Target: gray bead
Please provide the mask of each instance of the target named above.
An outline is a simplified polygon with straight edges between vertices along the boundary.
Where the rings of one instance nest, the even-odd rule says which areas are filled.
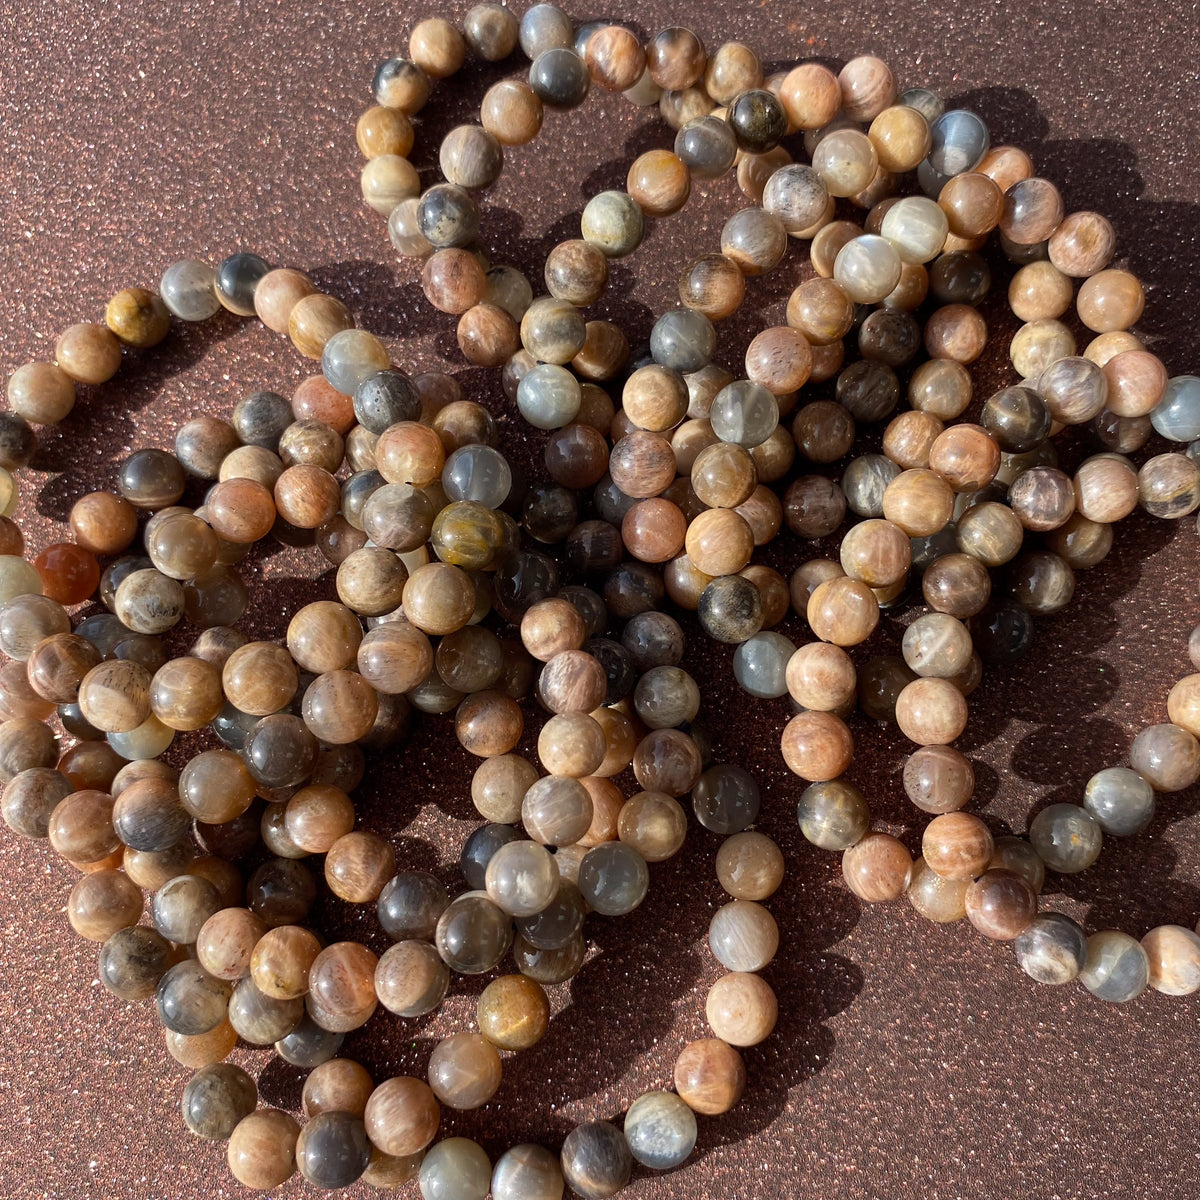
[[[697,1138],[697,1124],[695,1113],[674,1092],[652,1091],[639,1096],[629,1107],[624,1122],[624,1135],[634,1160],[654,1170],[669,1170],[680,1166],[692,1152]]]
[[[990,138],[986,124],[978,115],[967,110],[959,109],[946,112],[931,123],[931,145],[927,161],[934,172],[949,177],[974,170],[980,163],[990,147]]]
[[[763,386],[745,379],[734,381],[719,392],[713,402],[709,417],[714,432],[720,440],[740,445],[748,449],[760,445],[768,439],[778,426],[779,412],[777,399]]]
[[[1149,963],[1146,951],[1136,939],[1120,931],[1105,930],[1088,937],[1086,962],[1080,973],[1080,979],[1089,992],[1103,1000],[1116,1003],[1123,1003],[1133,999],[1145,990],[1149,981]]]
[[[1057,803],[1049,806],[1037,814],[1030,825],[1029,840],[1050,869],[1063,873],[1078,873],[1094,863],[1102,848],[1103,834],[1100,826],[1090,812],[1077,805],[1066,803]]]
[[[650,345],[651,354],[658,364],[682,373],[693,373],[709,364],[716,349],[716,333],[712,322],[702,312],[686,309],[676,309],[663,314],[656,322],[651,332]]]
[[[427,1151],[420,1167],[419,1182],[420,1193],[424,1200],[484,1200],[490,1189],[492,1170],[487,1154],[477,1142],[463,1137],[451,1137],[439,1141]]]
[[[1015,939],[1014,948],[1018,963],[1024,972],[1037,982],[1050,985],[1061,985],[1072,981],[1078,976],[1087,959],[1087,938],[1081,927],[1069,917],[1055,912],[1047,912],[1039,915],[1030,926]]]
[[[448,457],[442,473],[442,485],[451,501],[472,501],[494,509],[500,507],[508,497],[512,483],[512,473],[506,458],[495,448],[483,445],[466,445],[454,450]]]
[[[192,259],[178,261],[169,266],[162,277],[159,289],[161,297],[172,315],[189,322],[203,321],[213,316],[222,307],[215,291],[215,271],[208,264]]]
[[[639,246],[644,235],[644,217],[638,203],[623,191],[609,190],[598,194],[588,202],[581,217],[581,231],[584,239],[600,248],[608,258],[622,257],[631,253]]]
[[[787,693],[786,672],[787,665],[796,648],[790,640],[781,634],[771,631],[764,631],[756,634],[738,646],[733,655],[733,673],[738,684],[751,695],[760,698],[777,698]]]
[[[231,311],[239,315],[248,316],[255,314],[254,295],[259,280],[270,271],[270,264],[260,257],[251,253],[242,252],[227,257],[218,264],[215,273],[214,290],[220,302]]]
[[[796,234],[808,230],[821,219],[828,205],[828,192],[821,178],[812,167],[801,163],[793,163],[779,168],[767,180],[763,193],[762,205],[765,210],[779,219],[789,234]]]
[[[522,377],[517,389],[517,405],[522,415],[528,423],[539,429],[557,429],[571,423],[578,415],[582,399],[581,387],[577,378],[563,366],[547,363],[539,363]]]
[[[601,1200],[617,1193],[629,1180],[632,1168],[632,1158],[628,1144],[620,1130],[608,1122],[593,1122],[575,1127],[564,1141],[561,1156],[562,1171],[569,1186],[588,1200]]]
[[[544,3],[532,6],[520,20],[519,38],[521,50],[532,61],[549,48],[572,47],[574,31],[571,19],[563,10],[552,4]]]
[[[1143,831],[1151,821],[1155,808],[1155,796],[1151,785],[1137,772],[1127,768],[1106,768],[1092,776],[1086,786],[1083,806],[1093,816],[1104,832],[1116,836],[1127,836]]]
[[[802,792],[797,808],[798,823],[805,838],[819,848],[839,852],[854,846],[869,830],[871,817],[869,805],[860,790],[842,779],[811,784]]]
[[[159,1017],[165,1027],[178,1034],[192,1036],[208,1033],[225,1019],[232,985],[209,974],[196,962],[190,960],[179,963],[164,974],[157,987],[156,1000]]]
[[[183,1118],[192,1133],[203,1138],[215,1140],[227,1140],[238,1122],[254,1111],[257,1101],[257,1089],[254,1080],[241,1068],[227,1062],[220,1062],[198,1070],[184,1087],[181,1102]]]
[[[285,1062],[305,1069],[311,1069],[328,1061],[337,1055],[345,1039],[345,1032],[326,1030],[306,1015],[299,1025],[288,1035],[275,1043],[274,1050]]]
[[[590,85],[590,76],[587,66],[572,47],[554,47],[539,54],[530,67],[529,76],[529,87],[550,108],[569,109],[579,106],[587,96]]]
[[[663,665],[654,667],[643,674],[634,691],[634,707],[640,719],[649,729],[675,728],[693,720],[699,712],[700,696],[699,688],[692,676],[678,666]]]
[[[467,247],[478,237],[480,215],[478,205],[468,192],[452,184],[444,183],[432,186],[423,193],[417,204],[417,226],[421,235],[435,248]]]
[[[560,877],[552,854],[538,842],[520,839],[499,847],[490,858],[485,873],[485,886],[489,896],[502,910],[514,917],[530,917],[542,911],[553,899],[559,885]]]
[[[442,959],[451,969],[462,974],[482,974],[494,968],[508,951],[512,940],[512,921],[483,892],[473,891],[459,896],[448,906],[439,919],[435,935],[435,944]]]
[[[322,373],[329,384],[344,395],[352,396],[361,383],[387,366],[387,353],[378,338],[366,331],[358,329],[347,329],[334,334],[327,342],[322,353],[321,364]]]
[[[743,831],[756,821],[761,805],[761,796],[757,782],[747,771],[733,764],[721,764],[705,770],[692,790],[693,809],[699,822],[704,828],[724,836]]]
[[[735,134],[727,122],[711,115],[704,115],[687,122],[677,133],[674,143],[674,153],[687,167],[692,175],[701,179],[713,179],[721,177],[733,166],[737,152],[737,144]]]
[[[564,1186],[561,1168],[557,1157],[543,1147],[535,1144],[522,1144],[513,1147],[498,1158],[492,1173],[491,1186],[493,1200],[561,1200]]]
[[[649,884],[649,872],[645,861],[637,851],[622,842],[606,842],[592,849],[582,859],[579,869],[578,886],[583,898],[595,911],[607,916],[622,916],[632,911],[644,900]]]
[[[901,469],[898,464],[881,454],[866,454],[853,459],[844,470],[841,480],[841,486],[851,511],[864,518],[881,518],[883,514],[883,496],[888,486],[900,473]]]
[[[1200,437],[1200,377],[1192,375],[1181,375],[1169,379],[1158,404],[1149,417],[1155,430],[1164,437],[1174,442],[1192,442]]]
[[[913,87],[902,92],[897,99],[897,104],[914,108],[921,113],[931,125],[945,112],[944,103],[938,95],[927,88],[919,87]]]

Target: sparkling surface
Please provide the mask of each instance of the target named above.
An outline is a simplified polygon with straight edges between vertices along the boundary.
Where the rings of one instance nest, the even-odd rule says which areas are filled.
[[[710,645],[691,657],[719,754],[754,770],[764,787],[763,829],[781,842],[790,873],[771,905],[784,939],[768,977],[780,995],[780,1028],[747,1056],[750,1088],[734,1115],[701,1121],[696,1155],[682,1174],[635,1173],[630,1196],[987,1199],[993,1196],[1184,1198],[1200,1191],[1194,1006],[1149,992],[1127,1009],[1099,1004],[1078,987],[1040,989],[1020,973],[1008,948],[920,921],[905,903],[863,911],[841,883],[837,859],[805,844],[794,822],[799,786],[778,760],[784,701],[748,703],[730,677],[731,647]],[[405,18],[396,5],[79,0],[70,6],[1,0],[0,370],[50,354],[55,334],[73,320],[98,319],[108,296],[125,285],[154,286],[169,261],[252,250],[277,263],[308,268],[409,366],[450,369],[500,417],[507,450],[537,460],[545,439],[508,419],[496,379],[461,367],[450,321],[424,304],[415,271],[394,261],[381,218],[361,204],[353,129],[376,61],[404,49]],[[1095,207],[1115,221],[1119,256],[1148,282],[1147,335],[1172,374],[1200,367],[1200,179],[1195,6],[1183,0],[1146,7],[1052,0],[1020,15],[997,3],[772,5],[618,0],[603,11],[639,23],[695,24],[709,46],[737,35],[788,60],[883,53],[903,86],[925,83],[988,120],[993,142],[1018,141],[1062,188],[1068,207]],[[189,1138],[177,1111],[186,1071],[167,1056],[149,1004],[124,1007],[94,981],[94,948],[73,938],[63,912],[72,872],[50,850],[5,832],[0,839],[0,1092],[8,1122],[0,1148],[0,1191],[7,1197],[154,1200],[245,1196],[226,1170],[223,1147]],[[1119,763],[1140,724],[1165,718],[1165,690],[1186,668],[1186,635],[1198,619],[1195,529],[1136,518],[1118,533],[1115,561],[1083,576],[1070,611],[1040,624],[1036,652],[1018,668],[989,677],[974,698],[964,749],[979,760],[980,800],[994,831],[1023,831],[1032,812],[1053,800],[1077,800],[1094,770]],[[644,1089],[666,1086],[677,1047],[703,1033],[703,995],[718,971],[703,945],[709,918],[723,899],[712,871],[718,840],[695,828],[679,858],[652,869],[651,896],[631,919],[595,922],[588,965],[554,1000],[558,1015],[545,1042],[512,1060],[496,1100],[476,1113],[448,1115],[445,1132],[480,1138],[492,1157],[519,1140],[558,1142],[574,1121],[613,1117]],[[87,395],[61,430],[44,437],[19,515],[34,550],[50,542],[75,495],[113,482],[118,457],[139,444],[166,444],[194,411],[228,412],[243,393],[263,386],[286,392],[308,371],[276,335],[223,313]],[[539,279],[545,251],[575,230],[586,197],[622,183],[633,155],[670,141],[655,115],[597,93],[579,113],[552,113],[536,146],[513,150],[485,208],[483,242]],[[1200,836],[1195,788],[1164,801],[1147,834],[1107,846],[1095,869],[1048,885],[1053,902],[1094,930],[1116,925],[1131,932],[1200,917]],[[452,877],[450,848],[477,824],[467,793],[470,769],[445,723],[425,722],[404,754],[405,787],[364,788],[364,826],[391,835],[401,862]],[[638,253],[613,265],[605,305],[644,340],[654,312],[675,305],[675,276],[690,256],[716,249],[723,221],[745,203],[730,179],[696,186],[686,217],[654,222]],[[345,1046],[377,1075],[422,1071],[433,1041],[468,1024],[481,979],[462,982],[437,1018],[410,1023],[379,1015]],[[915,848],[921,829],[900,788],[901,738],[856,720],[860,754],[851,773],[883,821]],[[278,635],[294,610],[331,589],[308,555],[270,549],[247,572],[261,602],[269,578],[285,609],[278,624],[246,624],[251,635]],[[418,123],[417,167],[430,182],[438,137],[467,116],[501,68],[472,68],[438,92]],[[779,320],[800,259],[794,244],[783,269],[751,285],[743,312],[720,330],[718,361],[735,363],[756,328]],[[373,913],[327,901],[323,922],[383,949]],[[297,1109],[302,1073],[275,1061],[260,1081],[264,1101]],[[1004,381],[1005,335],[975,368],[977,396]],[[764,556],[785,572],[813,551],[789,543]],[[890,614],[871,645],[896,645],[899,626]],[[269,1056],[240,1049],[234,1058],[259,1073]],[[300,1196],[296,1180],[271,1195]]]

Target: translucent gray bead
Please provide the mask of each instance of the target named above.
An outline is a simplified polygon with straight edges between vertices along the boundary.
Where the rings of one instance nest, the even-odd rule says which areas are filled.
[[[1029,840],[1048,867],[1061,873],[1078,873],[1094,863],[1102,848],[1103,834],[1100,826],[1090,812],[1077,805],[1066,803],[1049,805],[1035,816],[1029,828]]]
[[[227,1140],[239,1121],[255,1110],[257,1099],[257,1088],[253,1079],[241,1068],[227,1062],[221,1062],[199,1069],[186,1084],[182,1094],[181,1107],[184,1120],[191,1132],[199,1137],[216,1140]]]
[[[581,24],[575,31],[572,46],[578,56],[586,61],[587,46],[592,36],[600,30],[607,27],[610,23],[606,21],[591,21]]]
[[[539,429],[557,429],[571,423],[578,415],[582,399],[581,387],[577,378],[566,368],[557,364],[540,363],[525,374],[517,387],[517,405],[522,415],[528,423]]]
[[[746,275],[757,275],[775,268],[786,254],[788,242],[787,231],[780,217],[759,207],[750,207],[741,210],[730,217],[723,227],[721,235],[721,251],[728,257],[732,257]]]
[[[491,1179],[492,1200],[561,1200],[564,1184],[561,1168],[557,1157],[543,1147],[535,1144],[521,1144],[511,1148],[497,1159]]]
[[[560,878],[557,891],[547,905],[531,916],[518,918],[516,922],[517,932],[534,948],[544,950],[556,950],[567,946],[580,931],[587,910],[578,888],[574,883]]]
[[[919,87],[913,87],[902,92],[897,99],[897,104],[914,108],[922,114],[931,125],[945,112],[944,103],[938,95],[927,88]]]
[[[414,939],[432,940],[438,919],[449,903],[448,890],[436,877],[424,871],[400,872],[384,886],[377,901],[377,914],[379,922],[385,933],[394,941]]]
[[[495,854],[503,847],[519,839],[520,835],[513,826],[499,823],[489,823],[478,828],[467,838],[460,853],[459,867],[467,886],[479,892],[485,888],[487,868]]]
[[[650,345],[651,353],[656,362],[663,366],[682,373],[696,372],[710,363],[716,347],[716,331],[710,319],[698,310],[676,309],[663,314],[656,322],[651,332]]]
[[[788,233],[795,234],[810,229],[822,216],[828,205],[828,192],[821,178],[811,166],[801,163],[792,163],[779,168],[768,179],[763,192],[762,206],[766,211],[779,219]]]
[[[881,518],[883,514],[883,495],[890,483],[900,474],[901,467],[882,454],[866,454],[853,459],[847,466],[842,475],[841,484],[849,509],[863,518]]]
[[[803,791],[797,805],[798,824],[806,840],[822,849],[840,852],[856,845],[869,830],[871,817],[870,808],[865,798],[857,788],[843,780],[832,780],[812,784]]]
[[[654,667],[643,674],[635,689],[633,700],[637,715],[649,729],[675,728],[694,719],[699,712],[700,698],[699,686],[689,673],[677,666],[664,665]]]
[[[277,1054],[288,1063],[304,1069],[311,1069],[328,1061],[337,1055],[345,1039],[346,1033],[326,1030],[306,1015],[293,1031],[275,1043],[274,1048]]]
[[[583,238],[603,251],[606,256],[612,258],[622,257],[631,253],[639,246],[644,234],[644,219],[640,206],[624,191],[610,190],[598,194],[588,202],[581,217],[581,230]]]
[[[633,911],[644,900],[649,884],[649,874],[646,862],[636,850],[622,842],[606,842],[592,849],[584,857],[579,866],[578,887],[583,898],[595,911],[607,916],[621,916]]]
[[[420,1167],[419,1188],[423,1200],[484,1200],[490,1189],[492,1170],[487,1154],[477,1142],[460,1136],[440,1140],[427,1151]]]
[[[215,271],[214,291],[224,306],[238,315],[249,316],[255,313],[254,296],[259,280],[270,271],[270,264],[260,256],[250,253],[242,252],[227,257],[218,264]]]
[[[714,399],[709,418],[714,432],[721,441],[738,444],[748,449],[760,445],[768,439],[778,426],[779,412],[777,399],[765,387],[747,380],[736,380],[721,390]]]
[[[736,136],[727,122],[711,115],[706,115],[689,120],[677,133],[674,143],[674,152],[696,178],[713,179],[721,177],[733,166],[737,152]]]
[[[483,892],[473,891],[458,897],[448,906],[439,919],[435,935],[435,945],[444,962],[453,970],[463,974],[482,974],[494,968],[506,954],[512,942],[512,921]]]
[[[560,876],[552,855],[541,844],[528,840],[516,840],[498,848],[489,861],[485,873],[485,886],[490,899],[505,912],[514,917],[529,917],[541,911],[552,901],[559,886]]]
[[[624,1135],[634,1160],[654,1170],[669,1170],[679,1167],[693,1151],[697,1136],[697,1123],[694,1111],[674,1093],[665,1091],[651,1091],[637,1098],[629,1107],[624,1122]]]
[[[787,693],[786,670],[788,662],[795,651],[795,645],[784,635],[771,631],[764,631],[756,634],[738,646],[733,655],[733,671],[736,682],[750,695],[760,698],[777,698]]]
[[[157,987],[156,1001],[159,1018],[166,1028],[181,1035],[194,1036],[210,1032],[225,1019],[232,985],[209,974],[195,961],[184,961],[171,968],[164,974]]]
[[[694,811],[699,822],[706,829],[725,836],[743,831],[756,821],[761,805],[761,796],[757,782],[749,773],[733,764],[721,764],[704,771],[691,793]]]
[[[451,501],[472,501],[493,509],[500,507],[508,497],[512,483],[511,469],[505,457],[493,447],[475,444],[463,446],[453,451],[448,457],[442,473],[442,485]]]
[[[532,61],[548,49],[573,46],[574,28],[570,17],[561,9],[555,5],[543,3],[531,7],[520,20],[519,41],[522,52]]]
[[[914,571],[922,570],[941,557],[950,554],[958,553],[957,534],[955,522],[948,522],[941,530],[929,536],[910,539],[911,553],[911,566]]]
[[[1158,404],[1149,417],[1155,430],[1164,437],[1174,442],[1192,442],[1200,437],[1200,377],[1192,375],[1182,375],[1169,379]]]
[[[547,107],[567,109],[576,107],[583,102],[589,92],[590,76],[586,65],[572,47],[553,47],[544,51],[533,61],[529,71],[529,86]]]
[[[395,205],[388,219],[388,237],[396,251],[403,257],[423,258],[433,254],[434,247],[421,231],[419,218],[420,208],[420,198],[411,197]]]
[[[355,417],[370,433],[381,434],[393,424],[404,421],[415,421],[419,419],[422,407],[420,394],[409,376],[400,370],[385,369],[365,379],[355,391],[353,399]]]
[[[1077,978],[1087,959],[1088,940],[1082,928],[1070,918],[1059,913],[1047,912],[1039,915],[1032,924],[1015,939],[1014,948],[1018,963],[1024,972],[1037,982],[1050,985],[1062,985]]]
[[[209,265],[198,260],[181,260],[170,265],[162,276],[159,289],[161,297],[170,312],[179,319],[191,322],[203,321],[213,316],[222,307],[215,291],[215,271]]]
[[[1142,993],[1149,984],[1149,963],[1147,953],[1138,940],[1120,931],[1106,930],[1092,935],[1087,942],[1087,958],[1079,977],[1089,992],[1103,1000],[1116,1003],[1128,1002]]]
[[[347,329],[334,334],[327,342],[322,353],[321,368],[326,381],[339,392],[351,396],[364,380],[386,368],[390,364],[386,349],[375,335],[361,329]]]
[[[926,160],[933,172],[948,177],[975,170],[990,148],[990,137],[986,124],[977,114],[963,109],[947,111],[931,123],[931,147]]]
[[[628,1144],[620,1130],[608,1122],[598,1121],[578,1126],[567,1135],[561,1150],[561,1166],[566,1181],[572,1189],[590,1200],[614,1195],[628,1183],[632,1167],[632,1159]]]
[[[1091,777],[1086,786],[1083,806],[1093,816],[1104,832],[1116,836],[1129,836],[1145,829],[1152,819],[1155,808],[1155,795],[1152,787],[1139,773],[1127,768],[1117,767],[1102,770]]]

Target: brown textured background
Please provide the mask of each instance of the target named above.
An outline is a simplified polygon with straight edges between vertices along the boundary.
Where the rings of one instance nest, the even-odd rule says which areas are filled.
[[[783,704],[753,706],[735,689],[726,648],[706,650],[697,668],[720,753],[757,771],[766,789],[762,826],[784,845],[790,875],[772,904],[786,940],[768,975],[782,1002],[777,1034],[747,1055],[752,1087],[736,1115],[702,1123],[697,1154],[681,1174],[634,1177],[636,1197],[1030,1198],[1186,1198],[1199,1192],[1196,1002],[1149,994],[1127,1008],[1104,1007],[1079,988],[1038,989],[1015,968],[1009,949],[920,921],[904,903],[864,912],[840,882],[837,859],[805,844],[794,824],[796,785],[777,759]],[[423,5],[282,3],[0,0],[0,369],[48,355],[58,329],[97,316],[115,288],[154,284],[168,261],[254,249],[276,263],[306,267],[390,343],[402,364],[459,371],[450,321],[425,306],[409,265],[395,263],[380,218],[360,205],[353,131],[376,61],[400,50]],[[812,55],[839,61],[865,50],[885,54],[904,85],[923,83],[984,115],[996,140],[1022,143],[1075,207],[1097,207],[1116,221],[1122,256],[1150,285],[1144,332],[1174,374],[1197,367],[1199,129],[1196,7],[1187,1],[1044,3],[1024,11],[978,0],[939,4],[832,1],[813,14],[789,3],[620,2],[571,14],[629,19],[645,33],[672,22],[694,24],[709,45],[741,36],[774,66]],[[124,1007],[94,982],[94,947],[75,940],[62,912],[72,873],[48,849],[3,832],[0,860],[0,1196],[177,1200],[247,1195],[227,1175],[222,1148],[189,1137],[176,1110],[186,1072],[166,1056],[150,1005]],[[995,829],[1021,832],[1039,805],[1079,795],[1090,772],[1121,760],[1133,731],[1163,716],[1165,691],[1186,666],[1185,636],[1198,619],[1195,529],[1135,519],[1121,533],[1114,561],[1082,578],[1073,609],[1041,625],[1036,651],[1018,669],[991,675],[973,699],[968,749],[979,762],[980,806]],[[678,1045],[702,1032],[703,993],[715,973],[702,936],[720,893],[711,870],[716,841],[697,830],[678,859],[654,869],[651,898],[632,920],[595,925],[593,959],[557,1002],[566,1006],[543,1045],[512,1063],[496,1103],[446,1126],[481,1138],[492,1154],[519,1140],[557,1141],[573,1121],[616,1114],[645,1087],[665,1085]],[[201,408],[226,414],[241,393],[264,385],[286,391],[305,373],[291,350],[261,328],[223,316],[96,391],[40,450],[21,518],[39,548],[81,489],[113,482],[115,460],[138,444],[167,444],[184,418]],[[574,228],[585,196],[621,180],[634,153],[670,139],[655,116],[603,95],[578,114],[551,117],[535,151],[513,151],[484,223],[493,258],[539,272],[545,249]],[[1046,889],[1090,929],[1194,922],[1200,914],[1200,838],[1196,790],[1165,799],[1149,833],[1108,847],[1095,869]],[[402,860],[451,872],[443,849],[472,827],[465,757],[430,722],[392,765],[387,786],[366,789],[365,823],[394,836]],[[655,224],[642,251],[616,268],[609,303],[640,337],[673,297],[676,273],[689,255],[715,249],[721,222],[743,202],[728,180],[699,188],[684,217]],[[468,1019],[470,994],[416,1028],[379,1015],[351,1044],[377,1075],[421,1070],[432,1040]],[[916,846],[921,830],[898,785],[899,738],[856,722],[860,759],[852,770],[885,822]],[[417,165],[430,167],[438,135],[472,110],[495,71],[472,68],[438,93],[418,131]],[[722,337],[722,360],[733,364],[754,327],[777,320],[800,258],[794,249],[787,269],[751,287],[746,313]],[[256,560],[255,576],[287,580],[286,613],[322,590],[311,556],[280,554]],[[268,1102],[296,1107],[299,1074],[274,1064],[260,1085]],[[328,917],[377,945],[373,916],[336,911]],[[476,372],[470,392],[499,412],[504,402],[493,379]],[[1005,378],[1000,350],[976,371],[981,393]],[[813,551],[789,542],[770,557],[787,570]],[[518,446],[524,427],[506,423],[507,446]]]

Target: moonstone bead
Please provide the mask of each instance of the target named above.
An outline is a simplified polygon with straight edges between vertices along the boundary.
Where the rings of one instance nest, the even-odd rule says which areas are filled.
[[[221,306],[215,291],[215,272],[211,266],[198,260],[181,260],[168,267],[160,282],[159,292],[165,304],[172,314],[182,320],[193,322],[203,321],[215,315]]]
[[[797,808],[798,823],[806,839],[820,848],[835,851],[843,851],[856,844],[869,830],[871,815],[869,805],[860,791],[844,779],[813,783],[802,792]]]
[[[703,827],[723,836],[741,832],[754,823],[759,813],[761,798],[757,781],[745,770],[732,764],[720,764],[704,772],[692,789],[693,808],[698,820]]]
[[[901,472],[900,466],[882,454],[868,454],[853,458],[842,473],[841,484],[849,509],[860,517],[877,519],[883,516],[883,498],[888,486]]]
[[[1135,998],[1145,990],[1149,982],[1150,969],[1147,952],[1138,941],[1129,935],[1115,930],[1105,930],[1089,936],[1087,944],[1087,959],[1080,973],[1080,980],[1089,991],[1100,999],[1116,1003],[1123,1003]]]
[[[608,1122],[598,1121],[578,1126],[569,1133],[563,1143],[561,1154],[562,1171],[568,1185],[588,1200],[598,1200],[615,1195],[629,1180],[632,1167],[632,1157],[629,1146],[620,1130]]]
[[[574,421],[579,412],[583,394],[578,379],[565,367],[548,363],[539,363],[522,378],[517,389],[517,405],[522,415],[528,423],[539,429],[558,429]]]
[[[651,332],[650,351],[657,364],[685,374],[699,371],[710,363],[716,348],[716,333],[712,322],[703,313],[689,309],[679,309],[666,312],[657,320]]]
[[[717,910],[709,924],[709,947],[719,962],[729,970],[743,972],[760,971],[772,961],[779,946],[779,932],[776,922],[767,909],[754,902],[734,899]]]
[[[1039,983],[1057,985],[1068,983],[1077,977],[1087,961],[1088,953],[1088,939],[1081,927],[1070,918],[1058,913],[1050,912],[1039,915],[1013,942],[1018,963],[1029,976]]]
[[[641,209],[636,202],[624,192],[609,190],[598,194],[588,202],[581,217],[581,231],[584,239],[597,246],[610,258],[622,257],[631,253],[640,245],[644,232],[644,221]]]
[[[1035,816],[1029,828],[1029,840],[1050,869],[1063,873],[1076,873],[1084,870],[1095,862],[1101,851],[1103,839],[1102,829],[1091,813],[1077,805],[1066,803],[1051,804]]]
[[[983,159],[990,146],[990,139],[987,127],[981,118],[973,112],[960,109],[945,112],[931,123],[931,147],[926,161],[933,172],[947,177],[973,171]]]
[[[796,646],[784,635],[769,631],[756,634],[738,646],[733,657],[734,676],[739,685],[751,695],[760,698],[775,698],[787,694],[786,668]]]
[[[376,336],[360,329],[346,329],[335,334],[326,342],[321,359],[322,373],[331,386],[345,395],[353,396],[356,390],[366,379],[390,366],[390,357],[386,348]]]
[[[1127,768],[1116,767],[1102,770],[1091,777],[1086,786],[1083,806],[1095,819],[1105,833],[1117,836],[1129,836],[1145,829],[1154,815],[1155,799],[1153,788],[1140,774]]]
[[[847,243],[838,253],[834,263],[834,278],[857,304],[873,304],[883,300],[893,291],[901,279],[902,261],[898,251],[890,241],[877,235],[864,234]]]
[[[1156,432],[1173,442],[1190,442],[1200,438],[1200,377],[1192,375],[1182,375],[1169,379],[1158,404],[1150,414],[1151,423]]]
[[[630,846],[620,842],[606,842],[589,851],[580,863],[578,885],[583,898],[595,911],[607,916],[622,916],[632,911],[644,900],[649,884],[649,872],[645,861],[639,853]]]
[[[904,263],[919,264],[928,262],[941,253],[949,230],[947,217],[937,203],[925,197],[911,196],[899,200],[888,209],[881,224],[880,234],[893,243]]]
[[[778,400],[764,387],[748,380],[738,380],[722,388],[714,399],[709,415],[713,431],[721,441],[736,444],[748,449],[759,446],[768,439],[778,426],[779,416]]]
[[[564,1186],[562,1171],[557,1158],[542,1146],[525,1143],[513,1147],[497,1159],[491,1178],[492,1200],[561,1200]]]
[[[1189,995],[1200,989],[1200,935],[1189,929],[1176,925],[1163,925],[1150,930],[1140,941],[1148,957],[1150,986],[1167,995]]]
[[[463,1137],[444,1138],[428,1150],[420,1167],[419,1186],[423,1200],[485,1200],[490,1187],[492,1169],[487,1154],[477,1142]]]
[[[505,912],[515,917],[531,916],[541,911],[551,902],[559,885],[559,875],[552,855],[539,843],[526,840],[518,840],[499,847],[491,857],[486,867],[485,886],[491,900]]]
[[[241,1068],[225,1062],[218,1062],[198,1070],[184,1087],[181,1104],[184,1121],[192,1133],[203,1138],[215,1140],[227,1140],[239,1122],[256,1109],[257,1089],[254,1080]]]
[[[651,1091],[640,1096],[628,1107],[624,1122],[624,1135],[634,1160],[655,1170],[671,1170],[681,1165],[692,1152],[697,1138],[697,1123],[694,1111],[673,1092]]]

